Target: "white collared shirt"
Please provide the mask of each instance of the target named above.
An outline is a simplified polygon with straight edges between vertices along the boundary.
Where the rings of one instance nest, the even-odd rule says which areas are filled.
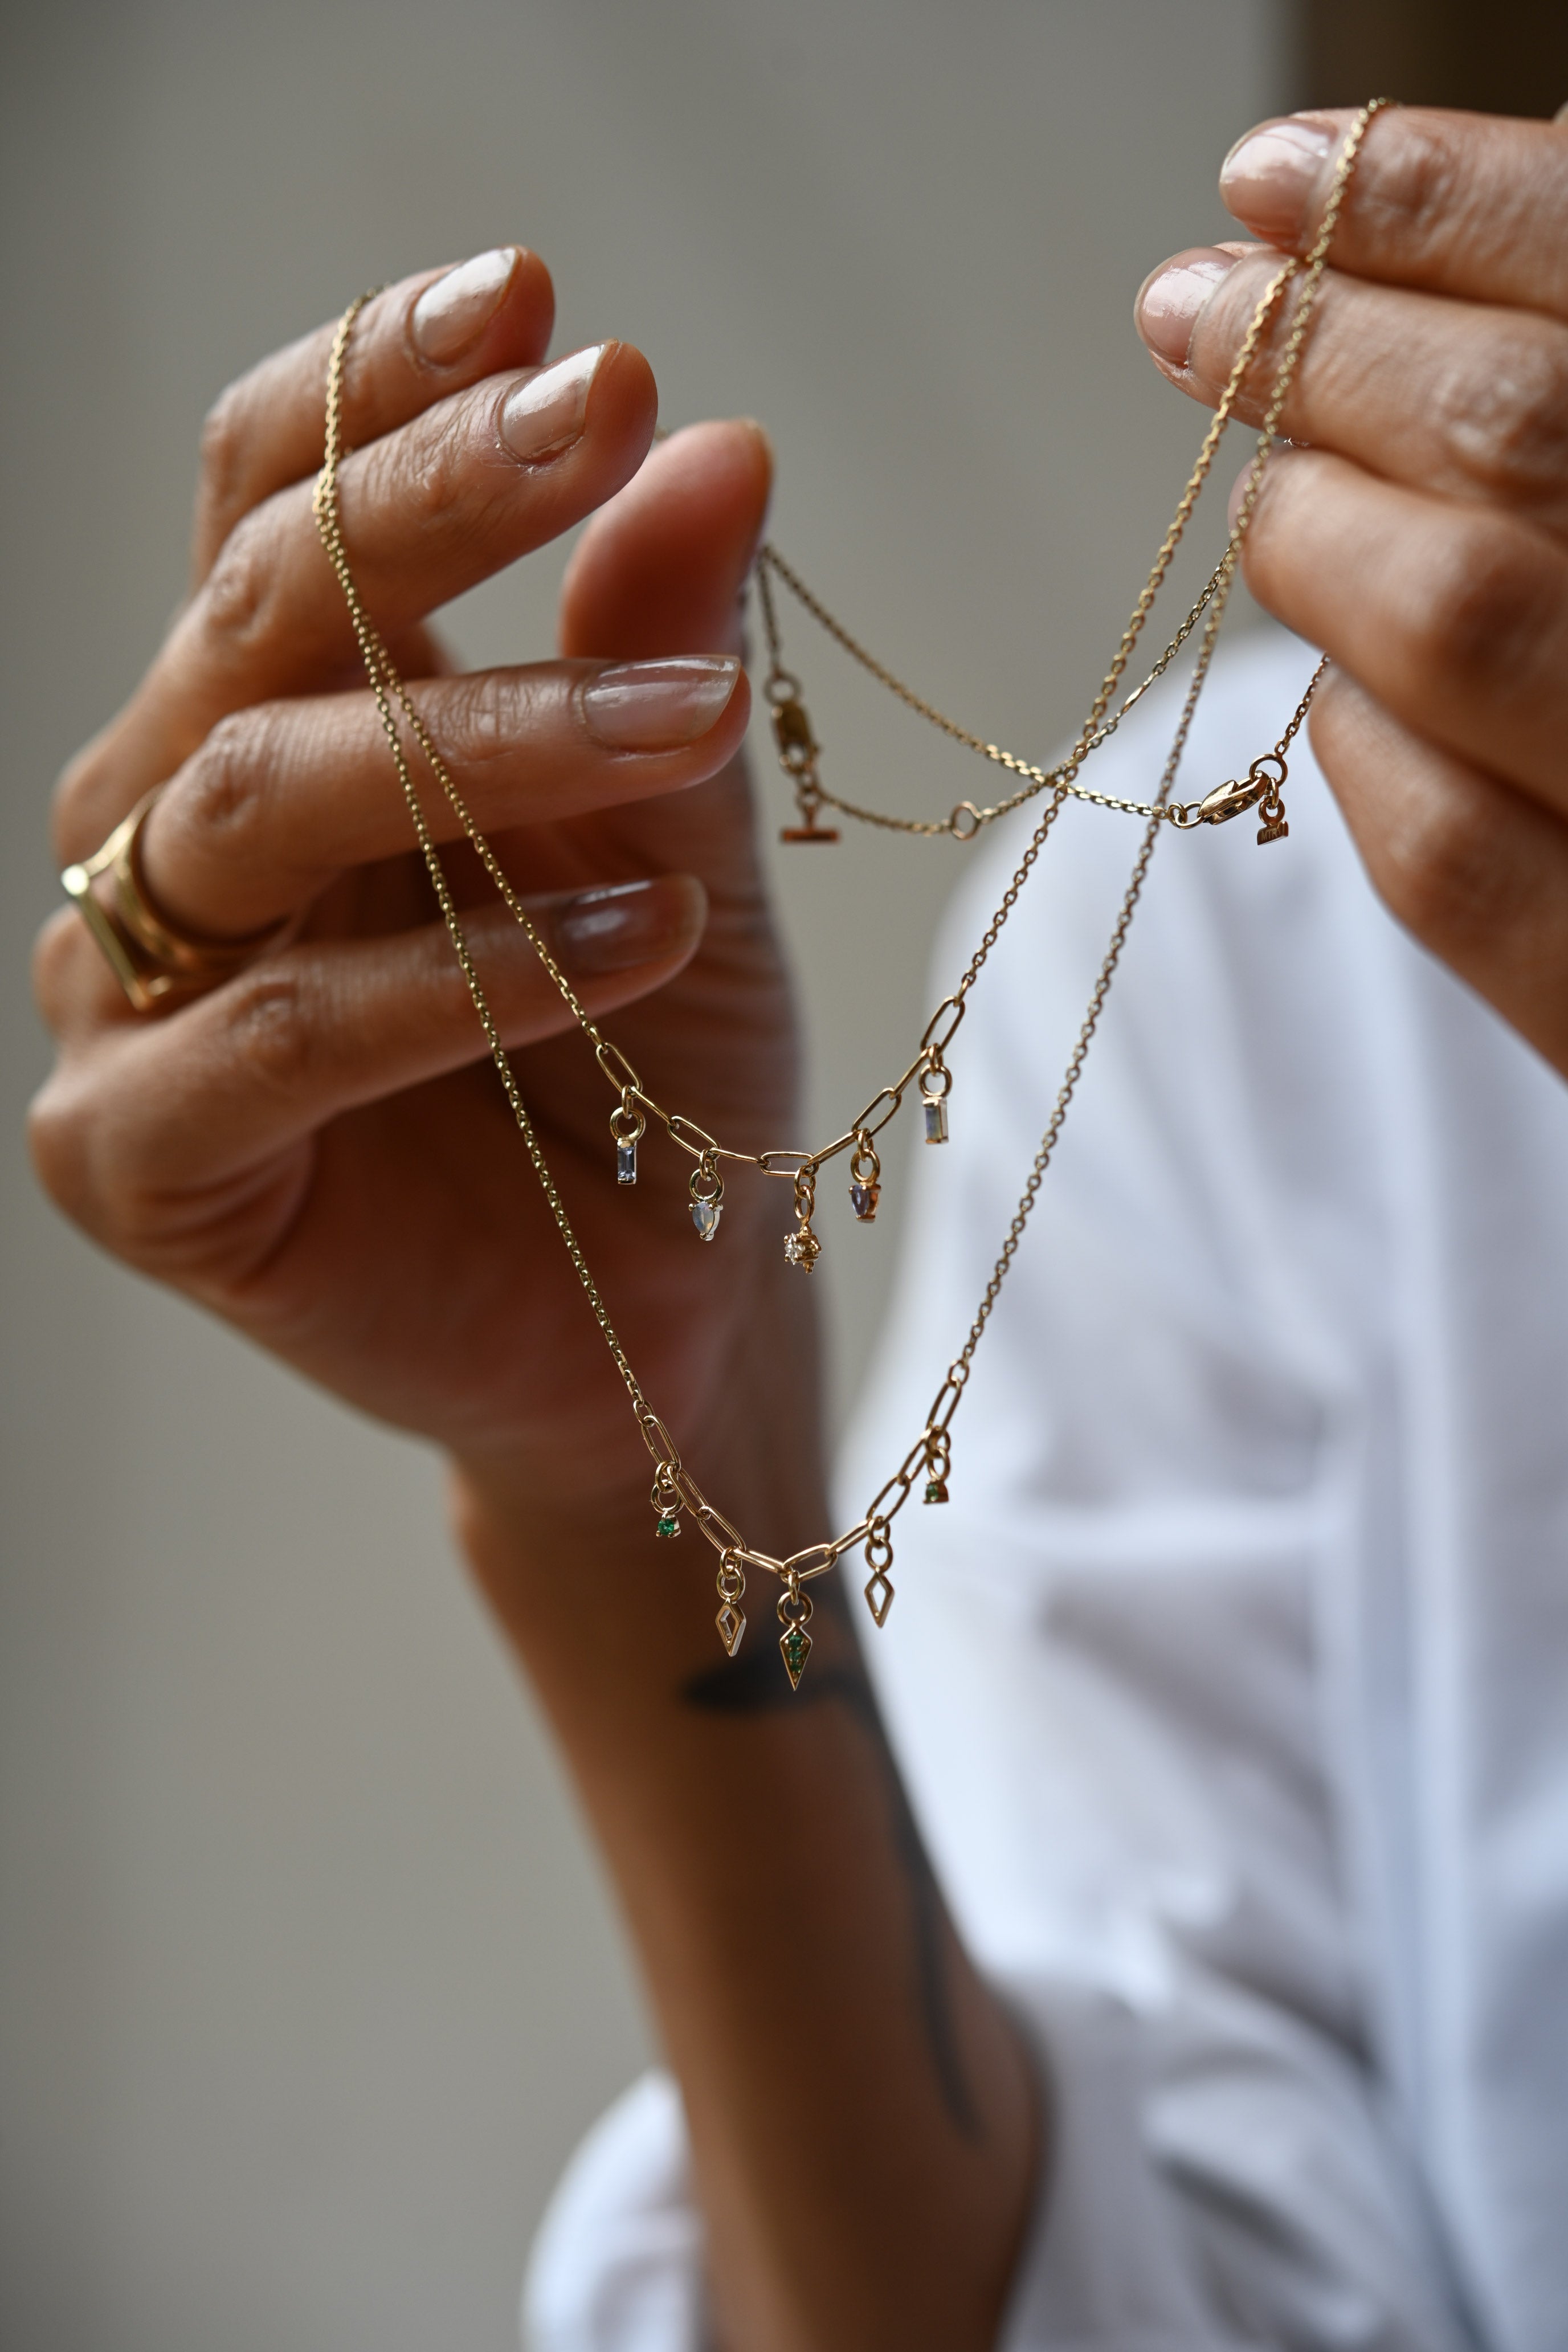
[[[1562,2352],[1568,2344],[1568,1087],[1381,909],[1303,741],[1287,789],[1290,840],[1258,855],[1252,823],[1164,837],[1055,1161],[954,1423],[951,1504],[900,1517],[889,1623],[868,1646],[910,1791],[967,1944],[1030,2029],[1049,2088],[1053,2160],[999,2345],[1006,2351]],[[951,1143],[921,1154],[905,1281],[839,1480],[847,1522],[904,1455],[970,1323],[1054,1098],[1137,845],[1137,821],[1071,806],[976,987],[954,1063]],[[700,2250],[676,2089],[657,2074],[632,2090],[578,2152],[539,2236],[524,2300],[531,2352],[696,2352],[702,2340]],[[1183,775],[1185,794],[1237,773],[1275,740],[1311,667],[1305,647],[1273,632],[1217,666]],[[1016,863],[1027,817],[983,847],[949,919],[936,970],[963,965]],[[1147,798],[1169,721],[1145,705],[1093,762],[1097,787]]]

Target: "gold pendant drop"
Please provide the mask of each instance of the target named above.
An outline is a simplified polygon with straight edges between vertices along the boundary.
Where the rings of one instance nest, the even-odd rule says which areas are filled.
[[[895,1595],[889,1571],[892,1561],[893,1550],[887,1518],[873,1518],[865,1547],[865,1558],[871,1572],[864,1590],[864,1595],[875,1623],[879,1630],[885,1625]]]
[[[619,1185],[636,1185],[637,1179],[637,1145],[646,1128],[646,1118],[628,1087],[623,1090],[621,1100],[610,1117],[610,1126],[616,1148],[616,1181]]]
[[[808,1273],[813,1271],[822,1247],[811,1223],[815,1204],[815,1168],[808,1164],[796,1173],[794,1184],[795,1209],[797,1221],[795,1230],[785,1237],[784,1249],[785,1261]]]
[[[946,1143],[949,1136],[947,1103],[952,1086],[952,1074],[942,1058],[940,1049],[934,1049],[920,1078],[920,1087],[924,1116],[924,1139],[928,1145]]]
[[[668,1539],[680,1537],[681,1528],[679,1515],[681,1498],[670,1465],[659,1466],[653,1482],[650,1499],[656,1517],[656,1537]]]
[[[943,1428],[931,1433],[927,1441],[925,1460],[926,1475],[922,1501],[927,1505],[946,1505],[950,1499],[947,1479],[951,1469],[951,1439],[947,1430]]]
[[[702,1241],[710,1242],[716,1234],[721,1213],[724,1188],[711,1153],[707,1153],[689,1178],[690,1213],[695,1229]]]
[[[793,1690],[797,1691],[812,1649],[812,1638],[806,1629],[814,1611],[810,1596],[801,1591],[797,1572],[790,1571],[786,1590],[779,1594],[777,1614],[784,1629],[778,1643]]]
[[[880,1162],[869,1135],[863,1129],[857,1130],[855,1147],[850,1164],[849,1197],[857,1220],[867,1224],[875,1219],[880,1193]]]
[[[721,1556],[716,1581],[721,1605],[714,1620],[727,1656],[736,1657],[748,1621],[740,1604],[745,1591],[745,1579],[742,1566],[733,1550],[726,1550]]]

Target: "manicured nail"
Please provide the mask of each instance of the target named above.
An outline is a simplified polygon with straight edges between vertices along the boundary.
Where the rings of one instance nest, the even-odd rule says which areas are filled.
[[[577,439],[583,431],[589,389],[609,344],[600,344],[578,352],[542,371],[516,387],[508,396],[501,413],[501,435],[513,456],[533,462],[560,452]]]
[[[1314,120],[1299,116],[1279,121],[1247,135],[1232,150],[1221,170],[1220,193],[1228,209],[1253,228],[1271,236],[1293,240],[1302,230],[1325,163],[1338,143],[1334,131]]]
[[[422,357],[442,366],[457,359],[477,341],[500,303],[519,261],[519,247],[510,247],[489,250],[454,268],[424,289],[416,303],[410,320],[413,341]]]
[[[616,972],[660,960],[684,946],[691,936],[695,897],[700,887],[685,877],[675,876],[592,888],[563,901],[551,926],[563,961],[575,973],[592,975]]]
[[[604,670],[583,685],[580,700],[587,728],[599,742],[618,750],[657,751],[689,743],[709,731],[731,699],[741,666],[736,656],[690,656],[623,664]]]
[[[1151,277],[1140,293],[1137,308],[1139,330],[1148,347],[1170,366],[1183,369],[1187,365],[1196,319],[1215,288],[1234,266],[1235,257],[1217,251],[1186,255]]]

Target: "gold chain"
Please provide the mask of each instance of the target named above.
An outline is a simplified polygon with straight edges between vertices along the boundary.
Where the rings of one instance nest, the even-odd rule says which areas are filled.
[[[1042,769],[964,730],[879,664],[820,604],[770,544],[762,550],[757,573],[772,662],[770,700],[776,681],[799,690],[782,665],[769,574],[775,574],[859,665],[921,716],[961,744],[1026,780],[1018,793],[987,809],[963,802],[941,824],[925,824],[854,806],[814,782],[815,799],[875,826],[963,838],[1048,789],[1049,803],[957,988],[936,1009],[904,1074],[879,1093],[839,1138],[817,1150],[735,1151],[649,1096],[626,1055],[594,1023],[468,809],[361,598],[343,543],[340,497],[344,367],[353,326],[369,295],[359,297],[341,320],[329,359],[323,463],[313,499],[320,536],[342,590],[422,856],[502,1087],[573,1266],[621,1377],[655,1468],[653,1497],[660,1532],[678,1533],[677,1507],[684,1507],[721,1556],[721,1634],[728,1650],[736,1647],[734,1577],[748,1565],[779,1577],[785,1665],[795,1685],[810,1646],[799,1588],[863,1542],[871,1573],[866,1594],[879,1625],[892,1600],[890,1524],[924,1472],[927,1500],[946,1501],[952,1421],[1057,1144],[1117,968],[1163,823],[1190,829],[1261,804],[1267,840],[1283,834],[1284,754],[1302,723],[1324,666],[1321,665],[1273,752],[1260,756],[1244,782],[1228,782],[1199,803],[1177,803],[1171,797],[1256,505],[1262,474],[1284,408],[1353,163],[1370,121],[1387,100],[1363,108],[1344,142],[1319,235],[1304,261],[1285,263],[1262,297],[1164,540],[1072,750],[1057,768]],[[637,1380],[553,1180],[484,990],[403,742],[399,712],[502,900],[525,933],[619,1097],[611,1129],[633,1147],[649,1113],[697,1163],[690,1190],[716,1226],[721,1159],[792,1180],[800,1224],[789,1245],[794,1262],[810,1266],[818,1248],[809,1225],[816,1171],[842,1150],[876,1159],[870,1140],[896,1114],[910,1084],[919,1079],[931,1140],[945,1136],[949,1074],[944,1056],[965,1012],[967,997],[1011,913],[1068,795],[1144,817],[1146,828],[1093,991],[1031,1171],[964,1344],[934,1399],[921,1436],[854,1528],[782,1560],[752,1549],[703,1494]],[[1176,634],[1142,683],[1112,711],[1110,707],[1213,464],[1219,441],[1279,299],[1297,278],[1299,297],[1226,550]],[[1143,803],[1095,793],[1077,782],[1081,766],[1173,660],[1202,619],[1197,658],[1155,799]]]

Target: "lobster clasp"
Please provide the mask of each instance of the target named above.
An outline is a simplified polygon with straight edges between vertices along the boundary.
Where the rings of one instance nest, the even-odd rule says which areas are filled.
[[[1226,781],[1214,789],[1198,803],[1194,822],[1217,825],[1227,822],[1256,805],[1270,787],[1267,780],[1250,774],[1246,779]]]
[[[792,696],[773,703],[773,722],[781,763],[796,777],[814,768],[818,751],[813,736],[809,719],[804,705]]]

